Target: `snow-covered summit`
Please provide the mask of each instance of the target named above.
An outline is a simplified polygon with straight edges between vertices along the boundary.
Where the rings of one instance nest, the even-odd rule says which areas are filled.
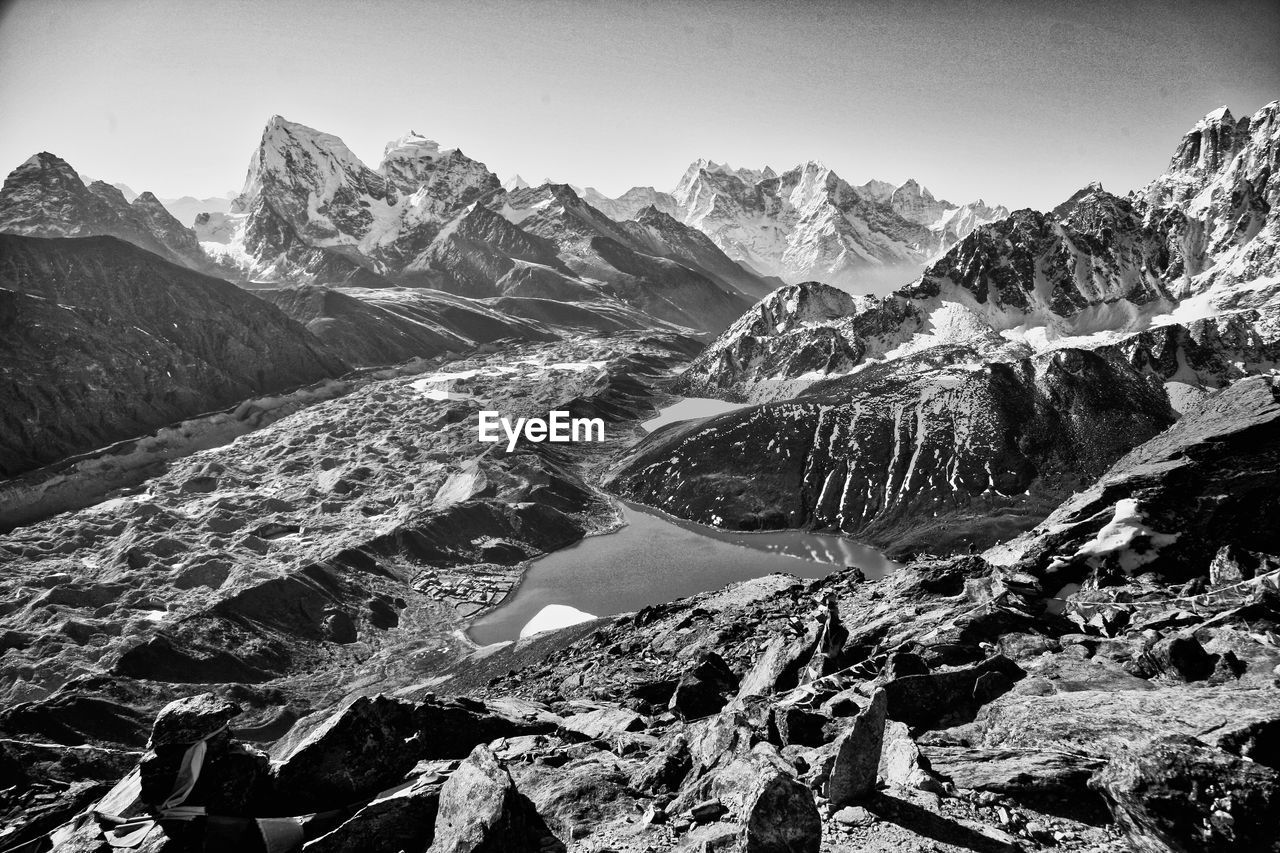
[[[414,130],[409,133],[387,143],[384,149],[384,160],[394,155],[399,158],[420,158],[430,160],[440,157],[442,153],[438,143],[421,135]]]
[[[1280,316],[1280,184],[1272,177],[1280,157],[1280,103],[1273,103],[1237,121],[1228,110],[1215,110],[1184,135],[1166,172],[1140,192],[1118,197],[1093,181],[1048,213],[1020,210],[974,228],[911,284],[882,299],[846,303],[815,283],[790,285],[770,294],[707,349],[685,374],[689,387],[752,395],[793,394],[806,383],[860,371],[867,365],[935,352],[934,359],[962,358],[971,365],[1065,348],[1131,347],[1136,335],[1158,345],[1151,356],[1193,394],[1240,373],[1239,359],[1273,370],[1275,317]],[[929,193],[913,181],[894,193],[925,218]],[[1193,358],[1177,349],[1187,341],[1202,354]],[[1203,356],[1216,348],[1226,355]]]
[[[497,177],[457,149],[442,149],[438,143],[414,131],[388,143],[377,170],[369,168],[339,137],[277,116],[268,121],[251,161],[243,192],[234,204],[234,212],[246,215],[241,224],[244,236],[232,235],[225,245],[246,247],[233,257],[248,275],[268,278],[291,277],[298,263],[307,264],[307,248],[348,247],[357,250],[377,272],[385,264],[400,264],[408,247],[424,247],[446,222],[474,200],[499,190]],[[286,236],[296,234],[301,246]]]

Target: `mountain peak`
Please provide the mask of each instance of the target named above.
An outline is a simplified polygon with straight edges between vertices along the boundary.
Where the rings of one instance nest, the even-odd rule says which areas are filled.
[[[74,176],[79,180],[79,176],[75,171],[66,161],[56,155],[46,151],[42,151],[30,157],[20,165],[18,169],[33,169],[50,170]]]
[[[313,128],[287,119],[280,115],[276,114],[271,116],[265,125],[263,132],[264,136],[276,132],[317,134],[320,132]]]
[[[278,115],[274,115],[265,125],[260,144],[260,150],[266,148],[278,148],[286,146],[306,145],[340,154],[345,157],[356,159],[340,138],[300,123],[290,121]]]
[[[419,134],[415,130],[387,143],[384,148],[384,161],[394,155],[398,158],[408,158],[432,160],[450,152],[442,152],[438,143]]]
[[[1205,115],[1183,138],[1169,164],[1168,172],[1173,174],[1192,172],[1206,174],[1215,172],[1232,157],[1239,144],[1248,134],[1248,119],[1239,128],[1229,110],[1224,106]]]
[[[856,188],[859,193],[870,197],[879,201],[886,201],[891,197],[897,186],[889,182],[876,179],[872,179]]]
[[[1066,200],[1055,207],[1051,212],[1052,216],[1061,222],[1078,216],[1077,211],[1088,208],[1096,214],[1101,211],[1113,216],[1123,200],[1105,190],[1099,181],[1093,181],[1075,192]]]
[[[1224,105],[1208,113],[1198,122],[1197,127],[1225,124],[1235,125],[1235,121],[1228,107]]]
[[[932,204],[938,201],[929,190],[913,178],[908,178],[903,184],[896,188],[890,197],[898,200],[909,199],[925,204]]]

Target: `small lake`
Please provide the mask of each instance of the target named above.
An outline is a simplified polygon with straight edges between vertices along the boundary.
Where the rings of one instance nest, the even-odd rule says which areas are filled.
[[[734,403],[712,398],[692,398],[683,399],[659,410],[658,415],[642,423],[643,429],[647,432],[652,432],[660,427],[670,423],[712,416],[747,407],[753,404]]]
[[[741,533],[720,530],[671,517],[650,508],[623,502],[621,508],[625,526],[615,532],[587,537],[575,545],[550,554],[531,563],[520,584],[499,607],[476,621],[467,631],[472,640],[481,645],[516,639],[525,625],[547,605],[563,605],[600,617],[630,611],[772,573],[786,573],[815,580],[846,566],[858,566],[870,577],[880,577],[900,566],[873,549],[838,536],[796,531]]]

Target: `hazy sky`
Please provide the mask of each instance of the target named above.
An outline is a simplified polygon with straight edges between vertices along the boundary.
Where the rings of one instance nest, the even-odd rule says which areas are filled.
[[[1139,186],[1161,170],[1180,137],[1203,114],[1225,103],[1239,117],[1280,96],[1280,2],[878,2],[812,3],[531,0],[527,2],[182,2],[17,0],[0,11],[0,163],[5,172],[39,150],[54,151],[83,173],[161,195],[215,195],[239,187],[263,124],[273,113],[338,135],[373,167],[386,141],[413,129],[482,161],[504,178],[517,171],[532,182],[546,177],[616,193],[637,184],[669,189],[697,156],[753,167],[822,160],[850,181],[917,179],[953,202],[980,197],[1018,207],[1049,208],[1092,179],[1117,192]]]

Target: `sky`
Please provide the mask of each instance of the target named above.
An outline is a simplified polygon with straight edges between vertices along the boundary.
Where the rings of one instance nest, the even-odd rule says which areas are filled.
[[[1226,104],[1238,118],[1280,96],[1280,2],[1141,0],[1137,2],[738,2],[734,0],[598,0],[298,2],[157,2],[153,0],[18,0],[0,5],[0,165],[7,171],[42,149],[53,152],[87,175],[168,197],[220,195],[239,188],[264,124],[274,114],[335,134],[372,167],[386,142],[412,129],[483,162],[504,179],[517,172],[533,183],[547,177],[615,195],[636,184],[671,189],[690,162],[702,156],[737,166],[786,168],[808,160],[820,160],[851,182],[916,178],[942,198],[1048,209],[1094,179],[1116,193],[1137,188],[1161,172],[1182,135],[1204,114]]]

